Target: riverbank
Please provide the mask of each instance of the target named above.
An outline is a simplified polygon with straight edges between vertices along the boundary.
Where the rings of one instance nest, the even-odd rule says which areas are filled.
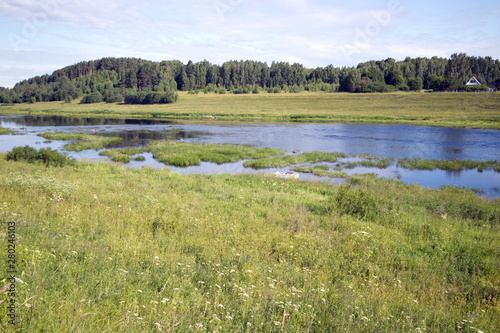
[[[83,116],[102,117],[149,118],[189,121],[200,121],[279,122],[358,123],[403,124],[465,128],[500,129],[500,93],[385,93],[359,94],[312,92],[271,94],[266,93],[256,94],[190,94],[180,91],[178,102],[174,104],[154,105],[130,105],[101,103],[87,104],[52,102],[44,102],[29,104],[12,104],[0,106],[0,114],[20,114]]]
[[[257,175],[179,175],[168,170],[130,169],[106,163],[79,163],[75,166],[51,168],[18,162],[8,162],[0,154],[0,220],[15,223],[17,250],[16,314],[19,330],[146,332],[207,330],[212,331],[406,331],[494,331],[500,324],[499,284],[499,202],[480,199],[471,191],[447,187],[441,190],[430,190],[388,179],[352,178],[349,185],[340,186],[280,179]],[[0,326],[8,331],[6,316],[7,307],[1,307]],[[7,222],[0,241],[7,245]],[[7,294],[2,292],[0,299],[7,300]],[[6,276],[4,264],[1,275]]]

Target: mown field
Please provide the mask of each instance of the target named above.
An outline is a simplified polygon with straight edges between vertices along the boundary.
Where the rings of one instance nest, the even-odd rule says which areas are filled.
[[[0,154],[0,237],[2,262],[7,262],[8,224],[15,223],[17,276],[16,285],[16,323],[8,324],[8,291],[0,292],[0,332],[496,332],[500,326],[500,201],[487,201],[466,190],[447,187],[441,190],[429,190],[387,179],[352,178],[343,186],[280,179],[259,175],[178,175],[167,170],[131,169],[107,163],[84,163],[58,168],[8,161]],[[8,284],[7,265],[1,265],[0,289]],[[208,99],[220,96],[195,96]]]
[[[181,91],[178,102],[174,104],[156,105],[128,105],[100,103],[96,104],[79,104],[77,100],[71,103],[51,102],[0,106],[0,113],[51,114],[114,117],[149,117],[186,120],[209,120],[216,115],[218,121],[282,121],[305,122],[356,122],[379,123],[402,123],[419,125],[476,128],[491,128],[500,129],[500,93],[384,93],[362,94],[311,92],[270,94],[266,93],[237,95],[231,94],[220,95],[216,94],[189,94]]]

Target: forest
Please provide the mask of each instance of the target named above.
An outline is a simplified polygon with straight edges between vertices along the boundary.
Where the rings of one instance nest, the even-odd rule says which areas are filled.
[[[355,67],[336,67],[332,65],[310,69],[298,63],[272,62],[269,66],[266,62],[252,61],[227,61],[221,65],[213,64],[206,60],[196,63],[189,61],[185,64],[178,60],[169,60],[157,62],[134,58],[104,58],[97,60],[80,62],[55,71],[50,75],[37,76],[17,83],[13,88],[0,88],[0,103],[27,103],[55,101],[63,101],[69,103],[81,97],[80,103],[95,103],[99,102],[137,104],[172,103],[177,100],[176,91],[188,91],[192,93],[232,93],[237,94],[266,92],[271,93],[313,91],[365,93],[373,92],[418,91],[425,89],[436,91],[475,91],[488,90],[488,86],[500,87],[500,61],[489,57],[481,57],[469,56],[464,53],[454,53],[449,59],[437,57],[427,58],[410,58],[400,61],[390,58],[383,60],[360,63]],[[475,87],[468,87],[464,85],[473,75],[483,84]]]

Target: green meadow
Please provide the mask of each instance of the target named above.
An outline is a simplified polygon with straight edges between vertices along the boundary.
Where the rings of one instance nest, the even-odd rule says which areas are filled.
[[[2,262],[7,262],[8,226],[15,223],[16,293],[10,298],[7,265],[0,265],[0,332],[11,332],[496,332],[500,326],[500,201],[479,198],[471,191],[449,187],[431,190],[393,180],[364,177],[352,177],[342,186],[282,179],[261,175],[180,175],[167,170],[129,169],[117,164],[77,162],[63,167],[47,167],[42,164],[8,161],[0,154],[0,237]],[[16,300],[15,325],[8,324],[7,306],[12,298]]]
[[[71,103],[55,102],[46,102],[18,104],[4,104],[0,106],[0,113],[50,115],[153,118],[188,121],[230,121],[343,122],[401,124],[473,128],[491,128],[500,129],[500,93],[429,93],[425,92],[407,93],[376,93],[364,94],[311,92],[271,94],[267,93],[253,94],[190,94],[180,91],[178,103],[157,105],[129,105],[110,103],[79,104],[77,99]]]

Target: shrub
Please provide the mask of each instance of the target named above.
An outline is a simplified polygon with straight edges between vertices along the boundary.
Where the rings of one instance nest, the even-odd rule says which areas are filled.
[[[39,151],[27,145],[23,147],[14,147],[12,151],[8,152],[6,156],[6,160],[19,161],[25,161],[29,163],[41,163],[47,166],[51,166],[62,167],[66,165],[71,165],[75,162],[72,159],[65,155],[60,153],[56,150],[49,148],[41,148]]]
[[[103,101],[103,99],[102,95],[98,92],[94,93],[92,93],[88,95],[86,95],[81,99],[80,103],[83,104],[99,103]]]
[[[377,219],[380,211],[378,205],[378,201],[371,194],[360,189],[356,189],[349,185],[341,185],[337,194],[334,198],[333,206],[340,215],[350,215],[357,218],[372,221]]]
[[[127,104],[160,104],[175,103],[178,98],[178,94],[173,92],[148,92],[150,93],[142,92],[138,92],[140,93],[135,93],[125,96],[124,103]]]

